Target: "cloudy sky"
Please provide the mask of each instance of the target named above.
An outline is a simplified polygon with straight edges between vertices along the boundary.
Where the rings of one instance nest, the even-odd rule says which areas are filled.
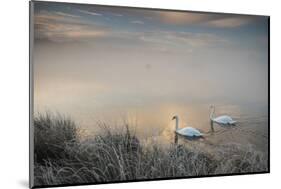
[[[263,104],[267,105],[268,37],[267,17],[224,14],[215,14],[167,11],[102,6],[35,2],[34,15],[34,32],[35,38],[34,53],[34,98],[36,111],[52,110],[74,115],[82,122],[87,122],[94,115],[120,112],[147,107],[152,113],[170,107],[170,114],[177,110],[176,105],[194,102],[210,104],[214,103],[237,104],[246,103]]]
[[[54,42],[63,42],[102,39],[120,39],[124,40],[135,39],[136,41],[129,42],[157,43],[166,42],[170,44],[185,45],[196,46],[210,44],[220,42],[227,42],[227,40],[233,42],[237,39],[243,39],[245,46],[250,41],[256,40],[263,41],[267,39],[267,17],[244,16],[221,14],[211,14],[187,12],[181,12],[139,9],[131,9],[115,7],[95,6],[91,6],[75,4],[62,4],[38,2],[35,7],[35,35],[37,40],[48,40]],[[182,43],[178,44],[179,40]]]

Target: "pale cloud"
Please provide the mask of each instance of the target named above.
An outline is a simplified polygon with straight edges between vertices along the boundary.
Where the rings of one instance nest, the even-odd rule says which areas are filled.
[[[95,16],[102,16],[102,14],[91,11],[82,10],[78,10],[79,12],[90,15]]]
[[[210,19],[210,18],[211,17],[206,14],[196,13],[178,12],[161,11],[156,13],[156,17],[159,17],[160,21],[170,24],[189,24],[200,23]]]
[[[254,18],[249,16],[242,16],[236,15],[238,16],[230,15],[209,14],[201,13],[180,12],[176,12],[162,11],[160,12],[156,12],[153,17],[161,21],[160,22],[173,25],[177,25],[196,24],[200,26],[205,26],[221,28],[234,28],[243,26],[249,24],[254,21]]]
[[[179,52],[192,53],[199,49],[204,49],[216,47],[221,47],[229,45],[230,41],[226,38],[214,34],[206,33],[179,32],[173,31],[161,31],[139,32],[117,31],[110,33],[109,37],[114,37],[112,38],[120,39],[127,43],[133,44],[137,47],[141,47],[146,49],[150,49],[154,51],[163,52]]]
[[[83,39],[103,37],[107,35],[108,31],[100,27],[96,27],[95,25],[84,22],[79,16],[73,15],[67,13],[59,12],[55,12],[41,11],[35,15],[35,35],[36,39],[42,39],[57,42],[74,41]]]
[[[70,14],[61,12],[55,12],[41,11],[38,13],[36,13],[34,17],[35,25],[41,24],[45,24],[47,22],[52,23],[50,22],[57,23],[63,23],[74,24],[81,23],[81,21],[80,16]]]
[[[140,25],[144,24],[144,22],[139,20],[134,20],[129,23],[136,24],[142,24]]]
[[[89,38],[97,38],[104,37],[108,34],[106,32],[102,31],[89,30],[81,29],[80,27],[80,29],[72,31],[65,31],[63,35],[64,35],[64,40],[68,40],[70,41],[78,39]],[[55,37],[61,38],[61,35],[59,34],[56,36],[52,36]]]
[[[76,18],[80,18],[80,16],[76,15],[74,15],[62,12],[54,12],[55,15],[58,15],[66,17]]]
[[[181,32],[156,32],[150,33],[152,32],[140,36],[140,40],[141,40],[145,42],[157,44],[164,46],[171,47],[178,46],[199,47],[207,47],[213,45],[220,45],[227,44],[228,40],[222,37],[213,34],[205,33],[201,33]]]
[[[224,18],[220,19],[212,20],[206,23],[208,25],[212,27],[227,28],[233,28],[242,26],[247,24],[251,22],[252,20],[248,18],[242,17],[231,17],[229,18]]]

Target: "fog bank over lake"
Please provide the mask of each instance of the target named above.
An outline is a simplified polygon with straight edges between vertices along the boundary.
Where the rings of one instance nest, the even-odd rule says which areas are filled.
[[[70,44],[64,45],[60,44],[54,45],[44,43],[36,45],[35,58],[35,102],[35,110],[53,109],[72,115],[82,121],[91,117],[101,116],[110,112],[121,115],[134,110],[157,107],[174,106],[193,103],[198,104],[244,104],[267,105],[267,64],[261,61],[266,61],[266,57],[249,52],[240,52],[222,49],[207,49],[203,51],[188,53],[178,52],[168,53],[151,51],[144,48],[136,50],[117,48],[109,54],[105,51],[91,44],[81,44],[78,49],[76,45]],[[154,114],[160,115],[157,109]],[[87,122],[83,124],[92,124]]]

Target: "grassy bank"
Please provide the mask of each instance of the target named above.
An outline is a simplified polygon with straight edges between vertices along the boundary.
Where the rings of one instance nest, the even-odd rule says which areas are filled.
[[[44,115],[37,115],[34,120],[35,138],[35,185],[39,186],[46,185],[71,184],[76,183],[110,182],[117,181],[177,177],[238,173],[255,172],[267,171],[267,156],[257,151],[250,147],[242,147],[238,145],[229,145],[221,146],[215,155],[200,150],[192,149],[185,145],[179,145],[171,144],[168,146],[164,147],[155,143],[148,145],[142,144],[135,134],[130,132],[128,124],[124,126],[125,130],[113,131],[103,124],[102,132],[91,139],[83,140],[79,137],[79,130],[73,121],[62,116],[46,114]]]

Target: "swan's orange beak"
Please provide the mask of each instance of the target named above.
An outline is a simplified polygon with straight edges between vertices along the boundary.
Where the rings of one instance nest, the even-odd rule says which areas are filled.
[[[172,120],[174,120],[176,117],[177,116],[173,116]]]

